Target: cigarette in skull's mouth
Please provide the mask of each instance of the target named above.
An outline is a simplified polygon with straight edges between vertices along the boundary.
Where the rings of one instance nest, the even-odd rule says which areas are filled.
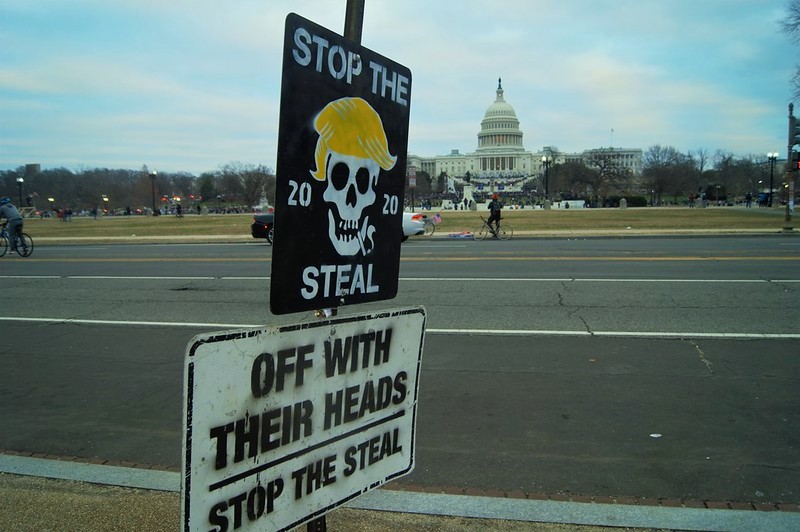
[[[365,233],[368,225],[368,216],[366,216],[363,224],[362,229],[357,231],[357,237],[359,242],[361,253],[366,256],[366,251],[364,243],[364,237],[362,233]]]

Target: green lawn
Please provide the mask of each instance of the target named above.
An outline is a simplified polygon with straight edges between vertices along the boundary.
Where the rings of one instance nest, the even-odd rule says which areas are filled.
[[[512,224],[515,231],[549,231],[568,230],[572,231],[613,230],[717,230],[722,229],[777,230],[783,228],[783,211],[778,209],[749,209],[733,207],[694,209],[676,207],[669,208],[589,209],[555,210],[544,211],[504,210],[503,218]],[[474,229],[475,221],[480,224],[477,213],[459,211],[442,213],[443,222],[437,230],[452,231],[462,227],[468,230]]]
[[[56,218],[44,219],[25,219],[25,232],[34,237],[92,237],[161,236],[220,235],[250,234],[251,215],[188,215],[181,218],[170,216],[119,216],[99,217],[96,221],[91,217],[73,217],[71,222],[62,222]]]
[[[777,208],[770,209],[729,207],[699,209],[667,208],[591,209],[555,210],[504,210],[503,217],[517,231],[562,231],[667,230],[753,230],[780,231],[784,224],[784,210]],[[26,219],[25,231],[34,237],[93,237],[221,235],[249,235],[252,216],[243,215],[188,215],[182,218],[171,216],[152,217],[138,216],[101,217],[97,220],[74,216],[71,222],[62,222],[57,219]],[[475,230],[480,223],[479,217],[486,213],[466,211],[441,211],[442,222],[437,228],[437,233],[446,233]]]

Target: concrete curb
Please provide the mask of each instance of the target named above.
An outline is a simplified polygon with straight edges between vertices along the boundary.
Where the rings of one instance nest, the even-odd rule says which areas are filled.
[[[724,506],[730,509],[701,508],[545,500],[438,493],[422,493],[415,491],[397,491],[390,487],[369,492],[345,505],[347,508],[403,514],[419,514],[480,519],[496,519],[534,523],[553,523],[610,527],[651,528],[683,530],[739,531],[762,530],[783,531],[800,530],[800,511],[797,505],[772,506],[770,511],[758,511],[752,506],[747,510]],[[0,473],[73,481],[128,488],[180,493],[180,472],[147,469],[5,454],[0,454]]]
[[[345,505],[353,509],[399,513],[529,522],[616,527],[717,531],[743,531],[760,530],[783,531],[800,530],[800,513],[795,505],[787,506],[787,511],[774,511],[780,508],[774,505],[771,512],[739,509],[721,509],[544,500],[404,491],[383,488],[371,491]],[[0,454],[0,473],[84,482],[93,484],[180,493],[180,473],[168,471],[106,465],[4,454]]]

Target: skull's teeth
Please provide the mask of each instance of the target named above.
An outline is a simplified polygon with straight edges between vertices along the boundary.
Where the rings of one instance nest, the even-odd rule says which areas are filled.
[[[339,223],[339,228],[340,232],[344,232],[348,231],[357,230],[358,228],[358,222],[354,220],[341,220]]]

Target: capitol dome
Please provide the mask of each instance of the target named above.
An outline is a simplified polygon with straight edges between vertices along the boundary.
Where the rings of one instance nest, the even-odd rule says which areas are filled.
[[[510,151],[524,151],[522,140],[523,134],[519,127],[519,123],[514,108],[504,100],[504,92],[502,88],[501,79],[498,79],[498,86],[496,92],[496,99],[487,109],[481,124],[481,130],[478,134],[478,152]]]

